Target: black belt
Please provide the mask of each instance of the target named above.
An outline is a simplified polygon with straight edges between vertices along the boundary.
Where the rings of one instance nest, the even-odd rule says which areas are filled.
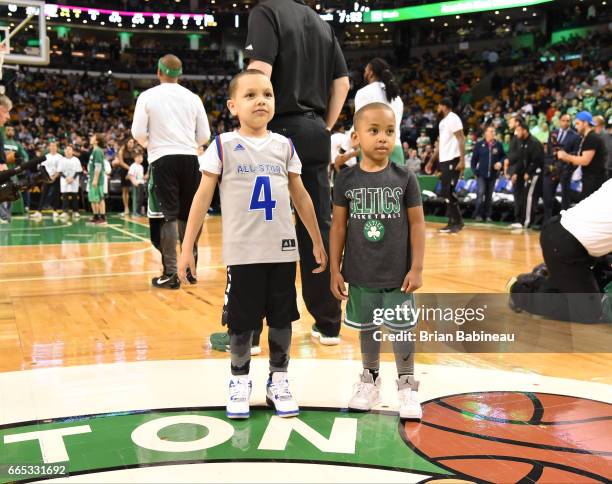
[[[303,112],[293,112],[289,113],[277,114],[276,113],[275,118],[288,117],[306,117],[312,119],[316,119],[317,117],[321,117],[322,119],[322,114],[320,114],[314,111],[307,111]]]

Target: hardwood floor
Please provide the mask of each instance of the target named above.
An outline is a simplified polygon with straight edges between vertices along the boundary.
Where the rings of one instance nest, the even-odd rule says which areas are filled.
[[[220,319],[225,283],[225,268],[221,263],[221,218],[208,217],[200,243],[199,284],[176,291],[153,290],[149,279],[160,272],[160,256],[149,244],[145,218],[136,221],[113,218],[109,227],[91,227],[80,221],[73,224],[53,224],[49,219],[39,225],[19,219],[0,229],[0,283],[3,289],[0,298],[0,371],[124,361],[212,358],[226,358],[227,354],[210,350],[207,336],[221,330]],[[514,233],[500,226],[470,225],[458,235],[440,235],[435,231],[439,224],[428,223],[423,293],[502,293],[509,278],[530,269],[542,261],[537,232]],[[535,353],[477,354],[423,353],[417,355],[417,362],[506,369],[609,383],[609,355],[605,353]],[[292,356],[305,358],[356,359],[360,358],[357,332],[342,329],[342,345],[326,347],[313,343],[310,337],[311,318],[299,296],[301,319],[294,324]],[[566,323],[553,323],[561,332],[582,330]],[[533,319],[533,325],[548,324],[540,321]],[[382,359],[391,359],[393,355],[385,354]]]

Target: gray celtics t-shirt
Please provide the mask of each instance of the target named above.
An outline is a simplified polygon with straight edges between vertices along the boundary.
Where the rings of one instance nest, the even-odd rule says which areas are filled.
[[[407,209],[421,205],[420,190],[416,176],[410,169],[390,162],[386,168],[378,172],[365,172],[358,165],[341,171],[336,179],[334,187],[334,204],[349,208],[347,235],[342,270],[346,282],[353,285],[372,288],[400,288],[410,267],[411,260]]]

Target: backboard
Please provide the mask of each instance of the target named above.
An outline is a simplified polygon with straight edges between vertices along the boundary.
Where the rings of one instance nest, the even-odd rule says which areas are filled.
[[[49,64],[49,43],[47,35],[47,25],[45,13],[45,2],[38,0],[0,0],[0,42],[5,44],[8,35],[10,46],[10,52],[4,55],[4,64],[43,65]]]

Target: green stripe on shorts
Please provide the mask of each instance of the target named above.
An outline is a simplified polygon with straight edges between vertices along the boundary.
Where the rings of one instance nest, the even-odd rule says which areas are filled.
[[[153,163],[149,165],[149,175],[147,187],[148,196],[147,211],[147,216],[150,218],[165,218],[162,212],[156,197],[154,189],[154,169],[155,165]]]

